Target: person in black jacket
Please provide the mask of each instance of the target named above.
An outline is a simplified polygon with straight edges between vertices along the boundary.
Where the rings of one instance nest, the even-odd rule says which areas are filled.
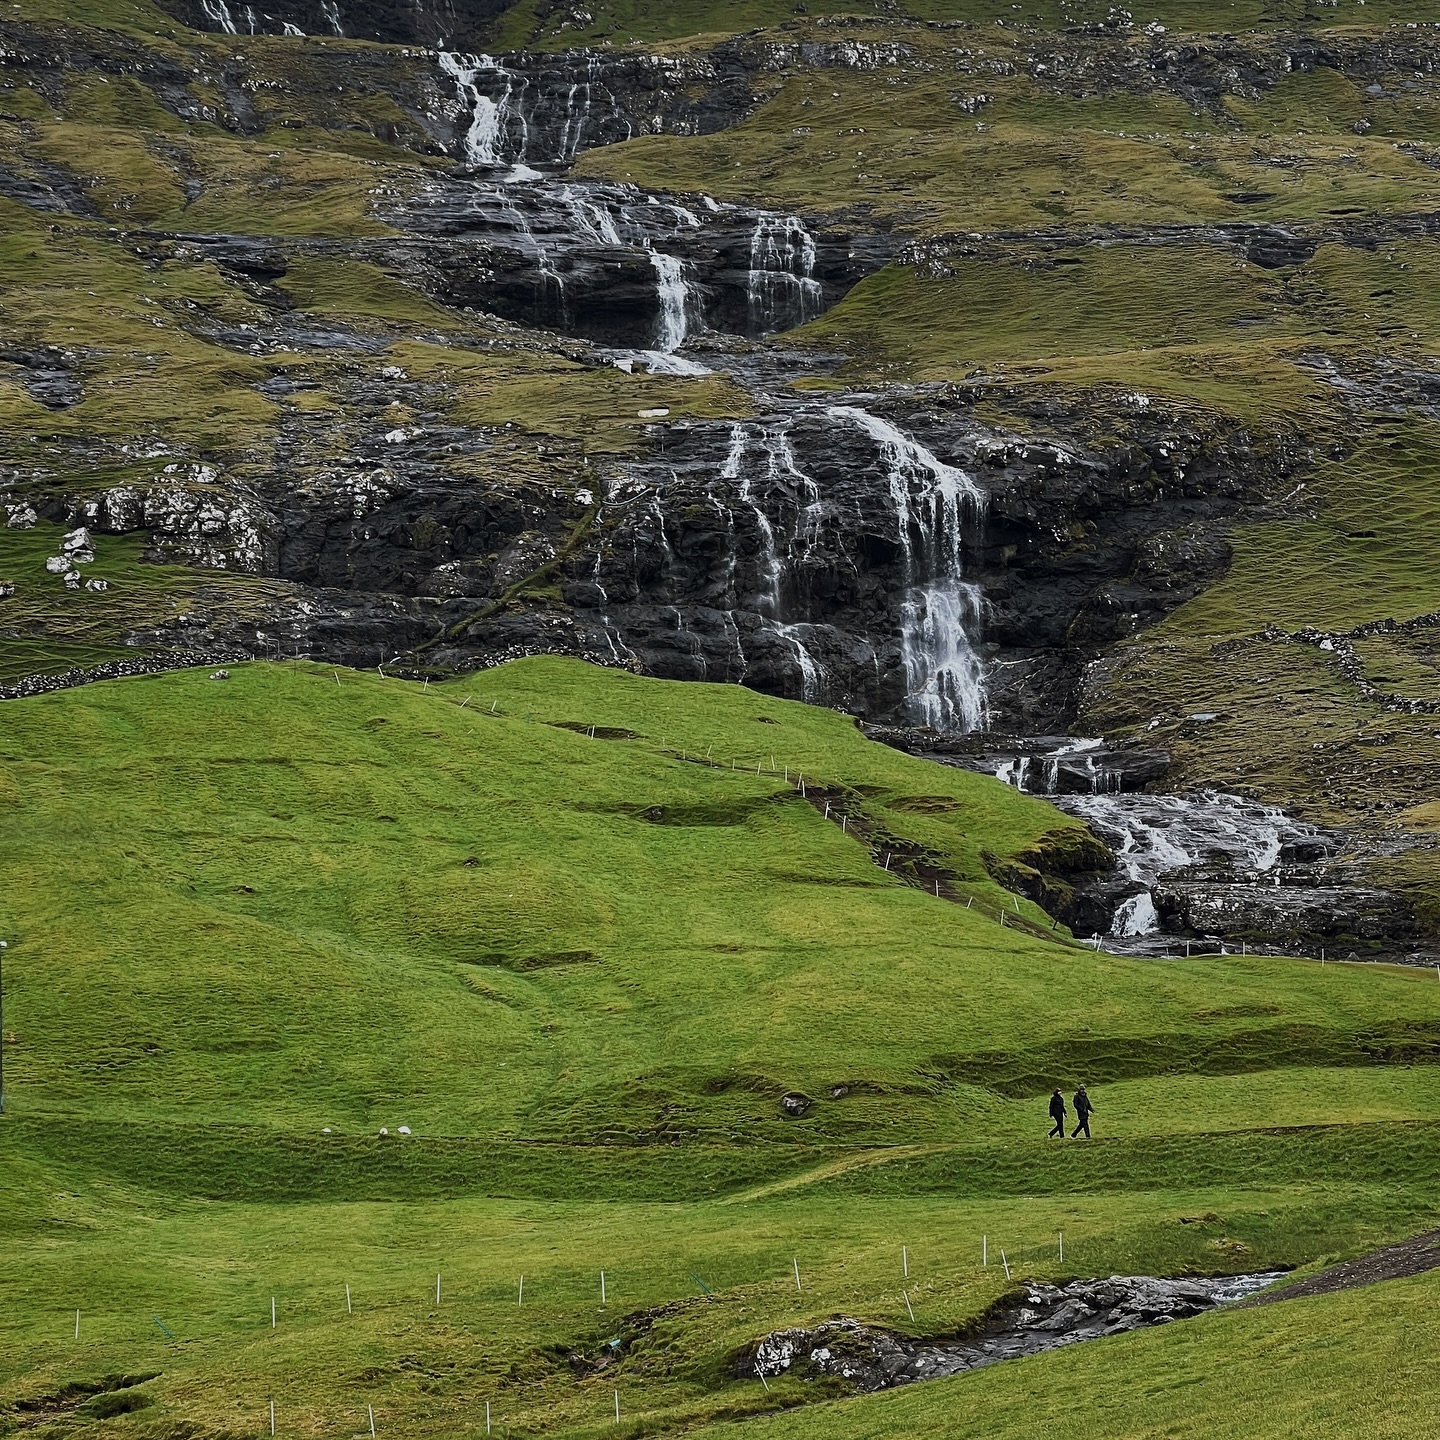
[[[1073,1103],[1077,1118],[1077,1125],[1071,1133],[1071,1138],[1076,1138],[1082,1130],[1087,1138],[1091,1138],[1089,1123],[1089,1117],[1095,1108],[1089,1099],[1086,1089],[1082,1084],[1074,1096]]]
[[[1048,1138],[1064,1138],[1066,1114],[1066,1107],[1062,1091],[1057,1086],[1050,1100],[1049,1107],[1049,1112],[1054,1124]]]

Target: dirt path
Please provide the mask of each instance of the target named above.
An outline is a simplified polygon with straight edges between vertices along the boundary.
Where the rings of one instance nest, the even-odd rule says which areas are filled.
[[[1247,1305],[1262,1305],[1284,1300],[1334,1293],[1379,1282],[1423,1273],[1440,1267],[1440,1230],[1433,1230],[1351,1261],[1327,1269],[1307,1278],[1267,1291],[1243,1303]]]
[[[908,1145],[864,1150],[847,1154],[781,1180],[771,1182],[725,1198],[721,1204],[747,1203],[803,1188],[849,1171],[934,1153],[955,1147],[947,1145]]]

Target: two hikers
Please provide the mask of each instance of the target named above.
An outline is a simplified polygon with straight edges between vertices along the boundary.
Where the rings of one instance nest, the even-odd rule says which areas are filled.
[[[1087,1139],[1091,1137],[1089,1118],[1095,1109],[1085,1088],[1082,1084],[1073,1098],[1073,1105],[1078,1120],[1070,1138],[1076,1138],[1082,1131]],[[1062,1091],[1057,1087],[1053,1093],[1049,1103],[1049,1112],[1054,1124],[1047,1138],[1065,1138],[1066,1105]]]

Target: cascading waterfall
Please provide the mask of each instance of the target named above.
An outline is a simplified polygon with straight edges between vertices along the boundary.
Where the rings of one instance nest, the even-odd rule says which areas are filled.
[[[226,0],[201,0],[201,8],[205,16],[225,34],[238,34],[238,30]]]
[[[573,159],[581,143],[591,107],[591,88],[588,83],[582,84],[577,82],[570,86],[567,95],[565,120],[561,128],[555,161],[563,164]],[[582,88],[586,94],[577,111],[577,97]]]
[[[659,305],[659,327],[657,337],[657,347],[662,353],[670,354],[680,349],[688,336],[690,325],[691,286],[687,277],[685,262],[677,258],[651,249],[649,253],[650,262],[656,273]]]
[[[1151,888],[1163,875],[1220,855],[1228,856],[1234,866],[1260,874],[1276,869],[1286,843],[1316,838],[1317,830],[1290,818],[1279,809],[1221,792],[1203,791],[1183,796],[1104,794],[1056,797],[1054,804],[1086,821],[1109,842],[1119,865],[1129,878]],[[1110,931],[1119,938],[1134,938],[1156,932],[1160,921],[1149,889],[1118,907]]]
[[[721,480],[736,481],[736,497],[750,509],[760,536],[760,566],[763,591],[756,604],[769,622],[767,628],[788,646],[800,678],[801,698],[809,703],[821,700],[825,673],[811,653],[805,634],[810,627],[804,622],[791,623],[782,619],[784,568],[774,526],[755,496],[744,463],[753,439],[743,424],[732,425],[729,449],[720,472]],[[763,427],[753,443],[764,448],[767,486],[791,483],[802,493],[805,503],[797,508],[797,521],[791,539],[787,542],[785,560],[793,559],[795,546],[810,544],[818,527],[819,491],[814,481],[799,468],[787,429],[783,427]],[[732,587],[735,573],[735,552],[732,523],[730,574]]]
[[[748,291],[749,320],[752,333],[763,335],[795,326],[817,317],[823,310],[823,289],[814,276],[817,249],[803,222],[794,216],[764,216],[757,221],[751,240]]]
[[[320,9],[323,16],[332,29],[337,38],[345,38],[341,17],[336,0],[321,0]]]
[[[465,159],[470,165],[491,166],[505,163],[501,152],[515,88],[514,75],[488,55],[464,56],[453,52],[441,51],[438,56],[441,69],[450,76],[471,115],[471,123],[464,137]],[[498,75],[503,78],[503,89],[497,99],[481,92],[479,81],[482,74]],[[522,142],[520,159],[524,158],[525,147]]]
[[[966,472],[941,462],[933,453],[887,421],[855,406],[834,406],[826,412],[832,419],[861,427],[877,444],[895,507],[905,593],[901,608],[901,647],[907,682],[906,708],[911,719],[941,732],[979,729],[985,718],[984,667],[969,638],[979,627],[982,604],[979,588],[962,580],[962,528],[967,512],[973,517],[983,510],[985,496]]]
[[[619,248],[625,245],[608,205],[594,202],[570,185],[564,185],[557,190],[556,197],[571,218],[575,230],[589,240]]]
[[[541,323],[545,323],[552,314],[550,299],[552,291],[554,298],[554,311],[562,328],[568,322],[568,305],[564,278],[556,269],[545,246],[540,243],[529,221],[520,207],[510,195],[502,194],[497,197],[500,210],[512,220],[515,232],[523,238],[526,248],[535,256],[539,279],[538,296]]]

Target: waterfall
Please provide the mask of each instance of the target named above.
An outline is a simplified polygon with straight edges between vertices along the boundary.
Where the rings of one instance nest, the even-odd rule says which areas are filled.
[[[332,28],[337,38],[344,38],[344,31],[342,26],[340,14],[336,0],[321,0],[320,9],[322,15]]]
[[[524,245],[535,257],[539,281],[537,293],[537,307],[540,323],[545,324],[550,315],[549,295],[553,289],[559,323],[562,328],[569,322],[569,311],[564,277],[555,267],[545,246],[541,244],[525,214],[509,193],[500,193],[494,197],[501,212],[511,219],[516,234],[522,237]]]
[[[574,230],[586,238],[602,244],[623,248],[624,244],[608,205],[589,200],[572,186],[563,184],[556,192],[556,197],[571,218]]]
[[[504,127],[510,115],[515,76],[488,55],[462,56],[455,52],[440,51],[439,58],[440,67],[454,81],[462,103],[471,115],[471,122],[463,140],[466,163],[478,166],[492,166],[505,162],[500,150],[505,141]],[[478,78],[486,73],[503,77],[503,89],[498,99],[482,94]],[[525,145],[522,141],[519,159],[524,159]]]
[[[940,731],[979,729],[985,718],[984,667],[969,638],[979,628],[981,601],[979,590],[962,579],[961,534],[967,508],[973,514],[983,510],[984,496],[968,474],[943,462],[891,423],[856,406],[832,406],[826,413],[833,419],[858,426],[877,444],[895,507],[904,593],[901,608],[901,649],[907,684],[906,710],[913,721]]]
[[[752,333],[761,335],[792,327],[817,317],[823,310],[823,289],[814,276],[817,248],[802,221],[795,217],[761,216],[752,234],[748,283],[749,320]]]
[[[691,289],[686,273],[685,261],[651,249],[648,255],[656,274],[660,316],[657,346],[662,353],[671,354],[684,345],[689,329],[689,308]]]
[[[226,0],[201,0],[201,8],[206,17],[225,34],[239,34]]]
[[[744,471],[744,459],[753,439],[743,424],[732,424],[728,452],[719,474],[722,480],[737,481],[736,497],[750,509],[760,536],[759,561],[762,592],[756,603],[769,622],[767,629],[781,638],[791,652],[800,678],[801,699],[810,704],[823,699],[824,670],[811,654],[803,633],[809,628],[805,623],[787,623],[782,620],[784,567],[774,525],[752,493],[750,477]],[[786,559],[793,559],[792,546],[798,541],[808,544],[813,535],[813,518],[819,510],[819,490],[811,478],[800,470],[786,429],[764,427],[754,443],[763,446],[766,458],[766,480],[772,484],[789,480],[797,483],[807,503],[797,509],[796,531],[786,546]],[[732,521],[730,574],[732,585],[735,571],[734,529]]]

